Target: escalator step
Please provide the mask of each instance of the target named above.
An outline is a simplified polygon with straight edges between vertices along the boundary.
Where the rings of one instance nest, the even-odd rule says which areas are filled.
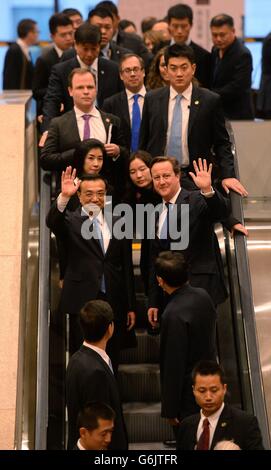
[[[160,401],[160,370],[158,364],[123,364],[119,366],[118,376],[118,380],[122,402],[139,402],[141,401],[150,402]]]
[[[131,348],[121,351],[120,359],[120,363],[129,364],[136,364],[147,363],[154,364],[159,362],[159,355],[160,339],[159,335],[157,336],[152,336],[148,334],[146,330],[142,329],[140,330],[136,330],[137,344],[137,348]]]

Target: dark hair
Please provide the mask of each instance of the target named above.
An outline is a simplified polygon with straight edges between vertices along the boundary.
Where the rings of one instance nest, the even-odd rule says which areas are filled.
[[[211,375],[218,375],[220,378],[221,383],[224,385],[226,382],[225,377],[225,373],[223,367],[215,361],[209,360],[200,360],[195,366],[192,371],[192,382],[194,386],[195,384],[197,374],[198,375],[204,376]]]
[[[100,44],[101,39],[101,35],[99,27],[95,25],[91,25],[87,22],[86,22],[81,25],[78,28],[75,32],[75,43],[78,44],[89,44],[96,45]]]
[[[128,168],[130,167],[130,163],[136,159],[140,159],[141,160],[150,168],[152,157],[150,153],[143,150],[138,150],[132,153],[131,154],[128,160]]]
[[[161,277],[170,287],[179,287],[188,281],[188,267],[185,259],[182,253],[178,252],[167,251],[159,254],[155,262],[155,267],[156,275]]]
[[[23,19],[18,23],[17,28],[17,33],[19,38],[23,39],[27,36],[29,32],[32,32],[37,24],[37,22],[31,19]]]
[[[117,6],[113,2],[108,0],[109,1],[102,1],[97,4],[96,3],[96,8],[98,8],[102,7],[108,9],[113,15],[118,16],[119,16],[119,14]]]
[[[210,26],[211,27],[220,27],[226,25],[232,28],[234,27],[234,21],[232,16],[225,14],[219,14],[217,15],[211,19]]]
[[[91,10],[88,14],[88,20],[92,18],[94,16],[98,16],[102,18],[110,17],[112,20],[113,23],[113,15],[110,10],[104,7],[95,7],[95,8]]]
[[[106,190],[107,190],[108,186],[108,183],[106,179],[102,175],[98,174],[85,174],[85,173],[80,176],[81,183],[85,181],[96,181],[100,180],[104,182]],[[80,191],[80,186],[79,188],[79,193]]]
[[[125,30],[127,27],[132,26],[136,29],[136,26],[134,22],[130,20],[124,19],[123,19],[119,22],[118,29],[121,30]]]
[[[181,45],[175,44],[172,45],[167,47],[164,54],[165,60],[166,65],[168,65],[170,57],[171,58],[175,58],[184,57],[188,59],[191,64],[195,64],[195,55],[193,49],[185,44]]]
[[[147,81],[146,85],[147,89],[154,89],[162,87],[166,85],[161,76],[159,67],[160,65],[160,61],[161,57],[165,54],[166,47],[164,47],[157,52],[152,61],[151,64],[148,75],[147,76]]]
[[[74,167],[76,168],[77,172],[77,176],[79,176],[84,173],[83,172],[84,164],[86,156],[91,149],[98,148],[102,151],[103,155],[103,159],[105,162],[106,154],[104,146],[104,145],[100,140],[92,138],[88,139],[80,142],[76,147],[74,154]]]
[[[74,8],[65,8],[67,9],[63,9],[62,12],[63,13],[67,16],[70,17],[70,16],[79,15],[82,19],[83,17],[80,11]]]
[[[152,170],[153,166],[157,163],[159,163],[170,162],[171,164],[175,175],[179,175],[181,171],[179,162],[176,158],[168,156],[160,156],[153,158],[153,159],[150,165],[150,169]]]
[[[188,19],[190,24],[192,25],[193,21],[193,12],[190,6],[189,6],[185,4],[178,4],[170,7],[167,14],[168,20],[169,23],[173,18],[179,19]]]
[[[142,69],[146,68],[145,67],[145,65],[143,59],[138,55],[134,53],[127,53],[123,55],[122,55],[119,61],[119,70],[121,73],[122,69],[122,65],[124,61],[130,58],[135,57],[139,60]]]
[[[115,420],[116,415],[115,412],[109,405],[102,402],[93,401],[85,404],[83,408],[79,412],[77,420],[77,428],[78,430],[83,427],[90,431],[98,428],[98,420],[101,419],[111,421]]]
[[[91,300],[84,305],[80,312],[80,324],[83,332],[83,336],[86,341],[91,342],[97,342],[101,340],[104,336],[107,330],[109,325],[113,322],[114,318],[113,311],[109,303],[102,300]]]
[[[65,14],[61,13],[57,13],[53,15],[52,15],[49,20],[49,29],[51,34],[55,34],[57,32],[57,28],[61,26],[67,26],[71,25],[72,27],[72,22],[69,17]]]
[[[141,29],[142,33],[144,33],[150,30],[151,30],[152,26],[157,22],[157,18],[151,16],[144,18],[141,22]]]
[[[90,70],[77,67],[73,69],[72,70],[68,76],[68,87],[72,88],[72,82],[74,75],[78,74],[79,75],[83,75],[88,74],[92,75],[92,76],[94,80],[95,86],[96,84],[96,77],[94,73]]]

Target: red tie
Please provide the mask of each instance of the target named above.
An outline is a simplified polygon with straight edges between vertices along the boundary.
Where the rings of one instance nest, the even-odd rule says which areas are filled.
[[[207,418],[205,418],[203,422],[203,430],[201,435],[197,444],[197,450],[209,450],[209,445],[210,435],[209,424],[210,424]]]

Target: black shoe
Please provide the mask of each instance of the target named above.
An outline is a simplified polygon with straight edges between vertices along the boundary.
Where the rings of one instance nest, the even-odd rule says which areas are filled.
[[[166,446],[171,447],[175,447],[176,449],[176,440],[166,440],[162,442],[164,443],[163,444]]]

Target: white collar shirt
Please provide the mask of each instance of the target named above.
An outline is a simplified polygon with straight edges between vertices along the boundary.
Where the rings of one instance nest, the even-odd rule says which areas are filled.
[[[110,359],[106,352],[102,349],[91,344],[85,341],[83,343],[84,346],[89,348],[93,350],[98,354],[100,355],[102,359],[106,362],[106,363],[110,368]]]
[[[209,449],[210,449],[215,431],[221,414],[223,410],[224,406],[224,402],[223,402],[220,408],[214,413],[210,416],[208,417],[209,425],[210,436],[209,443]],[[200,410],[200,416],[201,416],[198,427],[197,432],[197,443],[203,431],[203,422],[206,418],[207,417],[203,415],[202,410]]]
[[[57,54],[59,59],[62,57],[64,51],[59,48],[54,42],[53,45],[53,46]]]
[[[165,202],[163,199],[162,207],[162,211],[159,218],[158,235],[159,239],[160,237],[161,231],[163,224],[164,224],[167,213],[167,207]],[[169,202],[171,204],[175,204],[178,197],[181,191],[181,187],[180,187],[176,194],[173,197]]]
[[[126,92],[128,104],[130,120],[131,125],[132,123],[132,113],[134,101],[134,95],[136,94],[130,91],[126,88],[125,90]],[[142,119],[142,113],[144,102],[145,97],[146,93],[146,89],[144,85],[142,87],[137,94],[139,95],[138,102],[140,110],[141,117]]]
[[[107,250],[111,239],[112,238],[110,230],[105,218],[103,215],[102,211],[100,211],[96,217],[96,219],[99,224],[103,239],[104,250],[105,254]],[[94,217],[90,216],[83,206],[82,209],[82,213],[83,213],[89,216],[90,221],[93,222]]]
[[[82,116],[86,114],[90,115],[89,125],[90,127],[90,138],[94,138],[99,140],[103,143],[107,143],[107,137],[106,132],[102,118],[100,113],[98,109],[94,106],[92,108],[88,113],[84,113],[75,106],[74,108],[80,139],[83,140],[84,132],[84,128],[85,122]]]
[[[27,58],[28,61],[31,61],[30,50],[26,43],[20,38],[18,38],[16,42],[18,44],[26,58]]]

